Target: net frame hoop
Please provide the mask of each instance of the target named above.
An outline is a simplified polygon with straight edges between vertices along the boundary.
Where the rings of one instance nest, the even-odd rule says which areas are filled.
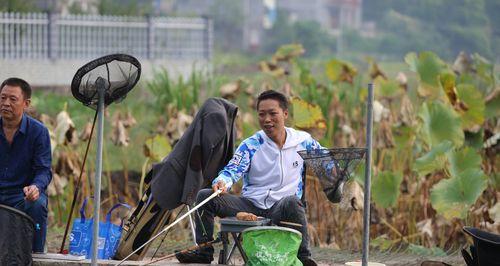
[[[336,160],[344,160],[348,159],[350,160],[359,159],[357,160],[363,159],[366,153],[367,149],[366,148],[352,147],[354,148],[348,147],[350,148],[340,148],[316,149],[311,151],[305,150],[298,151],[299,155],[303,158],[304,161],[323,158],[327,157],[331,157]],[[357,156],[349,157],[336,157],[339,155],[343,155],[346,154],[352,154]],[[317,151],[327,151],[329,152],[322,153],[314,152]]]
[[[88,98],[83,96],[79,91],[80,85],[83,77],[88,73],[100,66],[105,65],[113,61],[117,61],[126,62],[131,64],[137,68],[137,74],[135,79],[131,84],[127,90],[123,95],[110,95],[106,94],[104,103],[106,107],[107,106],[117,100],[124,96],[136,85],[140,78],[141,74],[141,65],[139,61],[134,57],[130,55],[118,53],[116,54],[112,54],[100,57],[89,62],[78,69],[73,78],[71,84],[71,91],[74,97],[85,105],[90,107],[91,104]]]

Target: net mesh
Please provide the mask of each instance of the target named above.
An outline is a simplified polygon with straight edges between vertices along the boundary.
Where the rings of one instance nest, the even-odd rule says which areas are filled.
[[[105,88],[105,104],[106,106],[114,102],[118,102],[124,99],[126,95],[135,85],[139,79],[141,67],[138,61],[133,57],[126,55],[117,54],[103,57],[95,60],[87,64],[78,70],[72,82],[72,92],[75,97],[85,105],[95,109],[97,108],[98,100],[98,90],[97,85],[99,80],[103,81]]]
[[[307,168],[319,179],[324,191],[327,195],[328,199],[333,202],[339,202],[341,198],[343,189],[343,185],[348,179],[350,175],[355,169],[364,157],[366,152],[366,148],[333,148],[331,149],[319,149],[298,151],[299,155],[303,158]]]

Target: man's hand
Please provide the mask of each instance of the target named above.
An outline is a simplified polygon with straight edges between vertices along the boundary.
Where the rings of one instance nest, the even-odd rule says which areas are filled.
[[[220,189],[222,192],[223,193],[227,192],[227,188],[225,182],[223,180],[219,180],[217,183],[212,186],[213,191],[215,192]]]
[[[25,195],[25,200],[32,201],[36,201],[39,197],[39,191],[37,187],[38,186],[32,185],[22,188]]]

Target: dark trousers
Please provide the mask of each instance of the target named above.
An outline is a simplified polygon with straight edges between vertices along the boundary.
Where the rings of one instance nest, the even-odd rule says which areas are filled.
[[[34,220],[35,225],[35,231],[33,243],[33,252],[44,252],[44,247],[47,229],[47,209],[48,201],[47,196],[43,193],[41,191],[38,200],[34,201],[28,201],[24,199],[25,195],[22,189],[0,189],[0,204],[6,205],[17,209],[24,212]]]
[[[309,239],[307,231],[307,222],[304,208],[302,202],[295,196],[288,196],[275,203],[270,209],[261,209],[254,206],[248,199],[230,194],[222,194],[208,202],[198,209],[198,214],[196,218],[196,240],[198,244],[213,240],[214,220],[215,215],[221,218],[235,216],[239,212],[248,212],[253,214],[271,219],[273,223],[282,226],[286,226],[299,231],[302,233],[302,241],[298,253],[298,258],[311,257],[309,246]],[[213,189],[201,189],[197,195],[197,203],[201,202],[213,193]],[[281,221],[302,224],[301,228],[280,224]],[[214,252],[213,248],[206,248],[200,252],[210,255]]]

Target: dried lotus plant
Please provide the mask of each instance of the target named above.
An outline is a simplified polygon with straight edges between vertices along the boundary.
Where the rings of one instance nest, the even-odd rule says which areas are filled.
[[[137,123],[134,117],[133,117],[129,111],[125,116],[118,110],[114,115],[112,121],[112,127],[113,127],[111,139],[114,144],[118,146],[122,146],[127,147],[130,141],[129,134],[128,130]]]
[[[77,144],[78,140],[76,129],[74,124],[67,110],[67,105],[66,103],[64,109],[57,115],[56,120],[56,125],[54,131],[56,143],[59,145],[73,145]]]

